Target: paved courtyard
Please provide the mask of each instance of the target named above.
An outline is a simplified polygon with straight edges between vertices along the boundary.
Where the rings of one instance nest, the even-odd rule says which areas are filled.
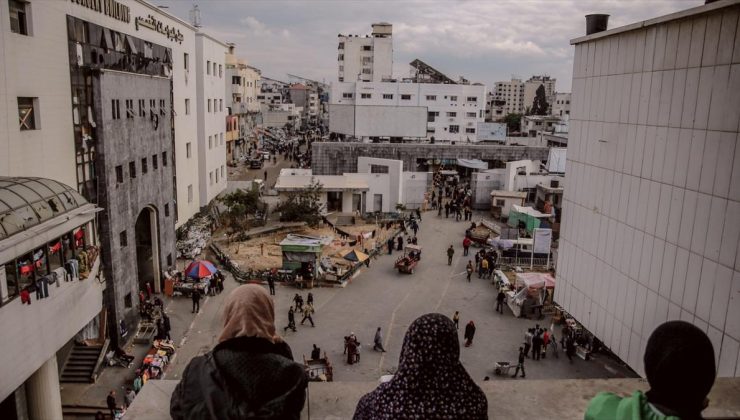
[[[421,263],[413,275],[401,275],[392,268],[398,253],[384,255],[372,261],[370,268],[365,268],[344,288],[316,288],[312,290],[315,298],[315,327],[299,324],[301,318],[297,317],[298,331],[283,333],[282,327],[287,325],[287,312],[295,293],[300,292],[305,296],[308,292],[278,285],[276,297],[276,324],[290,346],[297,361],[308,355],[314,343],[327,353],[334,366],[334,381],[375,381],[383,374],[396,367],[406,328],[419,316],[433,311],[452,316],[455,310],[460,311],[460,342],[464,324],[473,319],[477,327],[474,344],[469,348],[461,347],[461,360],[474,379],[481,380],[488,375],[494,380],[500,379],[492,374],[495,361],[514,361],[526,328],[534,326],[536,322],[549,326],[550,320],[538,321],[514,318],[508,308],[502,316],[494,312],[495,289],[488,280],[473,279],[469,284],[465,279],[464,268],[469,257],[463,257],[461,243],[467,223],[438,217],[434,211],[424,214],[418,236],[423,250]],[[237,284],[229,279],[224,293],[201,302],[201,313],[191,315],[189,298],[179,297],[170,300],[167,310],[173,320],[173,338],[181,345],[165,379],[178,379],[190,359],[213,348],[221,329],[221,313],[225,297]],[[565,355],[557,359],[526,362],[527,378],[603,378],[633,376],[630,370],[603,355],[589,362],[577,358],[571,365]],[[349,366],[343,356],[343,337],[354,331],[362,344],[361,363]],[[372,351],[372,340],[377,326],[382,328],[386,353]],[[446,264],[446,249],[452,243],[456,250],[452,266]]]

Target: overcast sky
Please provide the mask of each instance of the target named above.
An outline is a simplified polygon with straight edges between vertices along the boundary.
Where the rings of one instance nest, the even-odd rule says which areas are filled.
[[[293,1],[205,0],[194,2],[183,0],[150,0],[155,4],[168,7],[169,12],[188,21],[188,12],[194,3],[199,5],[204,30],[220,40],[237,43],[237,55],[247,59],[250,64],[261,69],[264,76],[287,81],[286,72],[329,83],[337,79],[337,34],[365,35],[371,32],[371,23],[385,21],[393,24],[394,52],[394,72],[396,76],[409,76],[408,63],[417,57],[455,79],[461,75],[473,82],[482,82],[490,88],[496,81],[511,79],[512,74],[526,79],[534,74],[546,74],[557,78],[557,91],[570,91],[573,53],[569,40],[585,34],[585,15],[591,13],[611,14],[609,24],[611,28],[701,5],[703,0],[471,0],[446,1],[298,0]]]

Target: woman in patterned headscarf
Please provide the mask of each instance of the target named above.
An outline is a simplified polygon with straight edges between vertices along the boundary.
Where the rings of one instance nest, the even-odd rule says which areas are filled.
[[[485,395],[469,376],[458,359],[460,351],[458,337],[454,324],[449,318],[441,314],[432,313],[421,316],[413,322],[406,333],[399,361],[399,368],[392,380],[380,385],[372,392],[362,397],[357,406],[353,420],[410,419],[487,419],[487,401]]]

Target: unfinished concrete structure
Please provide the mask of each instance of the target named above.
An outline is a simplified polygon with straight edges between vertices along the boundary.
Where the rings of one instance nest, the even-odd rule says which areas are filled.
[[[399,160],[403,160],[403,170],[414,172],[420,170],[419,164],[430,160],[449,161],[459,159],[478,159],[492,163],[500,162],[502,164],[509,161],[530,159],[545,161],[548,156],[548,147],[535,147],[492,145],[473,145],[469,144],[461,145],[367,143],[351,143],[321,142],[312,144],[312,170],[315,175],[337,175],[358,172],[357,159],[362,156],[367,157]]]

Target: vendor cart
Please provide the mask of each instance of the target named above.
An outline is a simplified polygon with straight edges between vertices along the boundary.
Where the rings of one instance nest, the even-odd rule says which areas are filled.
[[[323,357],[318,359],[313,359],[307,360],[305,356],[303,356],[304,364],[304,369],[309,381],[322,382],[333,382],[333,368],[325,352],[324,353]]]
[[[494,365],[494,373],[497,375],[509,375],[510,370],[516,367],[517,366],[509,362],[496,362]]]
[[[413,274],[415,268],[420,260],[421,251],[421,247],[417,245],[410,244],[405,247],[404,251],[404,255],[397,260],[395,264],[395,267],[400,273]]]

